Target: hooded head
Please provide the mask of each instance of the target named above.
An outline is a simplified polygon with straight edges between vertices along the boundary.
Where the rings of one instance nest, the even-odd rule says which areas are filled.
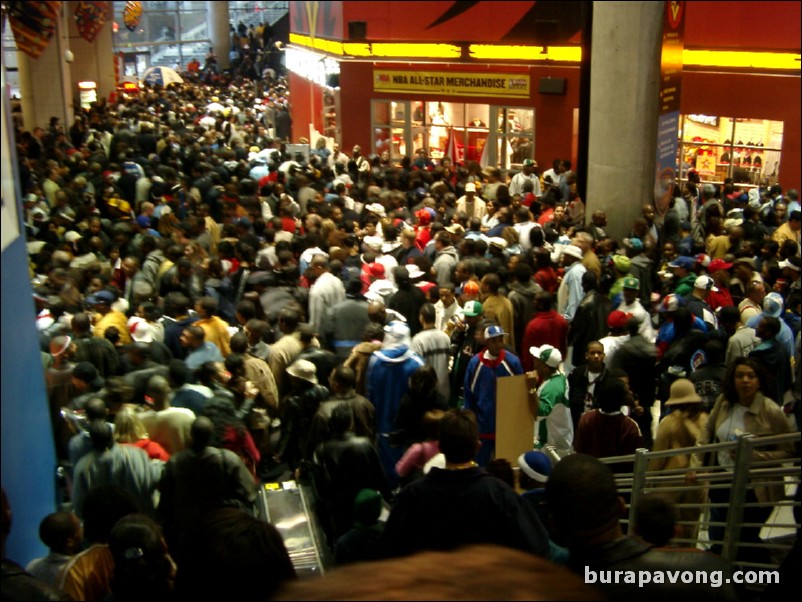
[[[409,327],[406,323],[399,321],[393,321],[384,327],[385,336],[382,345],[382,349],[387,349],[397,347],[408,347],[411,343],[411,332]]]

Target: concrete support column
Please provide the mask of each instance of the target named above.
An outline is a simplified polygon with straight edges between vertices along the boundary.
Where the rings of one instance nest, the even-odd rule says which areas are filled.
[[[641,206],[653,200],[663,8],[663,1],[627,2],[596,2],[593,7],[588,168],[586,205],[588,213],[598,210],[604,210],[608,217],[607,234],[619,240],[629,232],[633,220],[641,216]]]
[[[74,62],[70,65],[71,75],[71,85],[77,100],[79,100],[77,84],[81,81],[96,81],[98,98],[106,98],[116,89],[112,24],[114,20],[107,20],[93,42],[88,42],[79,35],[74,18],[69,18],[69,46],[74,56]]]
[[[227,69],[230,65],[229,54],[231,47],[229,2],[211,1],[207,0],[206,4],[207,8],[207,25],[212,47],[217,58],[217,63],[220,70]]]
[[[69,128],[74,118],[73,99],[73,90],[70,65],[65,58],[65,54],[69,47],[66,16],[69,8],[62,8],[62,17],[58,20],[56,33],[39,58],[33,59],[18,51],[18,66],[20,74],[20,89],[26,129],[30,129],[34,126],[48,127],[50,117],[58,117],[65,128]]]
[[[31,132],[35,127],[40,126],[44,127],[44,124],[38,122],[35,108],[30,59],[25,53],[17,51],[17,64],[24,129]]]

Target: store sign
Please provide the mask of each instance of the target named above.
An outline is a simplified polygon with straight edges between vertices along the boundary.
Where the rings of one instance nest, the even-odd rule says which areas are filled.
[[[675,193],[673,185],[678,171],[677,157],[678,145],[679,114],[682,76],[682,53],[684,49],[685,1],[666,1],[664,5],[664,12],[661,55],[661,63],[656,156],[656,172],[654,188],[654,204],[658,215],[662,217],[668,210],[671,198]]]
[[[373,72],[374,91],[415,94],[426,93],[450,96],[482,96],[512,98],[530,98],[530,76],[523,74],[508,74],[486,73],[409,71],[377,70]]]

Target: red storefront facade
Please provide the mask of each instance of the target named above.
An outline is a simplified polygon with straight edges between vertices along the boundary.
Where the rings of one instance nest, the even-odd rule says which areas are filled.
[[[294,139],[310,136],[310,124],[315,131],[337,140],[346,151],[358,143],[366,154],[388,150],[396,160],[423,147],[434,159],[442,155],[447,135],[456,134],[462,157],[513,169],[529,155],[545,169],[555,157],[575,161],[578,147],[582,16],[586,2],[290,2],[291,48],[310,50],[338,67],[315,78],[290,73]],[[688,132],[707,127],[702,136],[689,137],[683,152],[692,156],[703,142],[717,146],[716,163],[728,153],[763,162],[763,170],[788,188],[800,186],[800,72],[798,60],[790,66],[743,63],[744,50],[769,57],[799,55],[800,2],[687,2],[685,50],[714,50],[712,61],[684,65],[680,106],[682,113],[715,117],[718,127],[689,125]],[[723,163],[708,176],[711,181],[733,172]],[[725,134],[731,123],[746,135],[741,141]],[[740,63],[728,64],[728,50],[740,55]],[[754,168],[746,186],[760,176]],[[459,86],[460,81],[477,85]]]

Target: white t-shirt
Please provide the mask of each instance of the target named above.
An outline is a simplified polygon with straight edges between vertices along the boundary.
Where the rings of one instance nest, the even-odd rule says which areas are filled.
[[[745,425],[744,418],[748,408],[739,404],[732,406],[730,416],[721,423],[716,431],[716,436],[719,442],[724,442],[736,440],[738,436],[745,433]],[[734,466],[734,461],[730,456],[730,450],[723,450],[718,452],[718,460],[720,466],[729,467]]]

